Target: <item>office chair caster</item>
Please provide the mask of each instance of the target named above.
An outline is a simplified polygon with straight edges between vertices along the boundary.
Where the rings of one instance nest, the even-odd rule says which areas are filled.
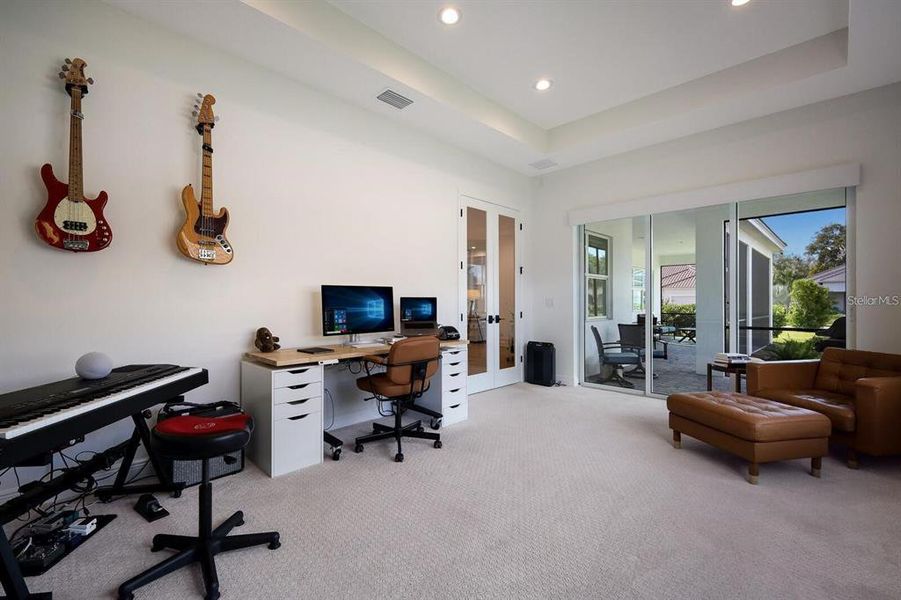
[[[395,456],[395,461],[399,463],[404,461],[404,455],[401,453],[397,453]]]
[[[332,458],[335,462],[336,461],[340,460],[341,452],[341,448],[337,448],[332,451]]]
[[[357,453],[362,453],[364,448],[362,444],[356,444],[354,448],[354,452]]]
[[[433,445],[435,447],[433,448],[439,449],[442,447],[442,443],[440,440],[436,440]]]
[[[424,427],[420,425],[416,429],[417,432],[422,432],[424,431]]]
[[[442,420],[439,418],[432,418],[430,421],[430,428],[434,430],[436,430],[440,429]]]

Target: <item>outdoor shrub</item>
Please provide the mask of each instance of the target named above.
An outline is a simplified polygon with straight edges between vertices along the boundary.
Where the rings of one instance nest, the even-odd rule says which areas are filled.
[[[804,340],[798,339],[788,339],[772,343],[768,348],[768,360],[794,360],[818,358],[819,354],[815,349],[815,344],[818,338],[812,337]]]
[[[809,279],[799,279],[792,284],[789,317],[790,322],[797,327],[806,328],[819,328],[825,326],[833,312],[833,305],[826,288]]]
[[[774,304],[773,307],[772,322],[773,320],[773,327],[778,328],[783,327],[786,325],[788,318],[788,311],[786,307],[780,304]]]

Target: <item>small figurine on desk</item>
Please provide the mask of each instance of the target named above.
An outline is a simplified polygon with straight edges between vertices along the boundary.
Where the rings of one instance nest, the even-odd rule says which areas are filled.
[[[258,329],[256,333],[255,346],[257,348],[262,352],[272,352],[280,348],[279,341],[279,337],[274,337],[268,328],[263,327]]]

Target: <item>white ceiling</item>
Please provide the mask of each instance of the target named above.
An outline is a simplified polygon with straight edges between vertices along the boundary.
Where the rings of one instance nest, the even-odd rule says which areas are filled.
[[[732,8],[727,0],[532,1],[446,0],[463,11],[460,24],[448,28],[437,21],[437,0],[303,0],[195,0],[172,11],[170,3],[141,0],[105,0],[126,11],[439,138],[528,175],[540,175],[610,155],[884,85],[901,80],[901,0],[752,0],[744,7]],[[388,86],[415,101],[400,111],[374,99]],[[555,83],[550,91],[539,94],[530,87],[538,76],[549,76]],[[541,171],[529,164],[550,158],[558,165]]]
[[[547,130],[843,28],[848,26],[848,0],[754,1],[738,9],[723,0],[647,0],[588,2],[534,0],[527,2],[471,0],[330,0],[333,5],[483,94]],[[461,9],[462,20],[450,28],[436,18],[440,9],[450,4]],[[539,94],[531,86],[539,77],[549,77],[554,83],[552,90]]]

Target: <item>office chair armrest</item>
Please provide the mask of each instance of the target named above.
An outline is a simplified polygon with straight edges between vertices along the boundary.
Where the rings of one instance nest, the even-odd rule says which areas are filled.
[[[361,360],[385,366],[387,362],[386,358],[380,356],[372,355],[367,355],[363,357],[362,356]]]

